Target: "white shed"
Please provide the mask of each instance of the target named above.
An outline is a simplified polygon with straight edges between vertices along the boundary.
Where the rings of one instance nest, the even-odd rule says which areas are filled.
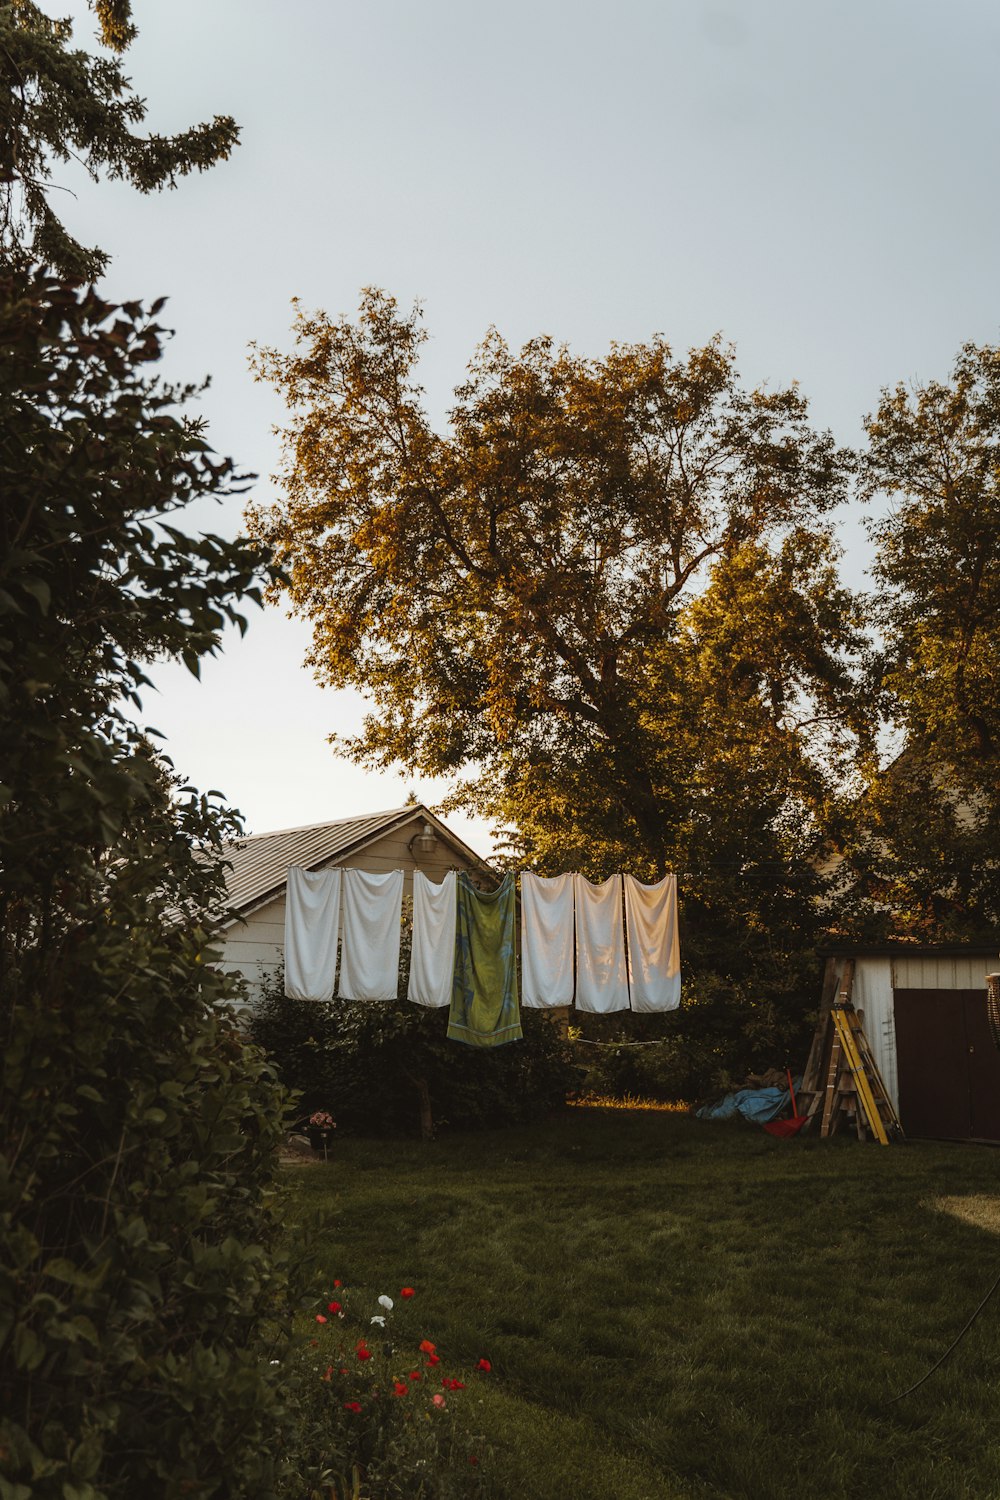
[[[862,1019],[868,1043],[907,1135],[955,1139],[1000,1140],[1000,1056],[988,1025],[985,975],[1000,970],[1000,939],[993,935],[978,943],[932,946],[898,943],[877,947],[842,948],[828,953],[823,1002],[833,997],[848,958],[854,962],[852,1000]]]
[[[420,803],[392,810],[250,836],[228,847],[225,854],[231,865],[227,880],[230,916],[218,967],[244,975],[250,1000],[283,965],[285,898],[288,867],[296,866],[314,870],[339,866],[374,872],[404,870],[404,895],[412,895],[412,873],[418,869],[433,881],[440,881],[448,870],[468,871],[478,884],[495,885],[497,878],[488,863],[453,833],[442,820]]]

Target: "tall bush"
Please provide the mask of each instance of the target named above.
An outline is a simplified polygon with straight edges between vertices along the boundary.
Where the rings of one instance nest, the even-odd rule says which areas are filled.
[[[268,1054],[286,1085],[299,1091],[302,1115],[320,1108],[332,1109],[339,1127],[363,1133],[430,1134],[442,1128],[477,1128],[527,1122],[563,1105],[580,1080],[567,1047],[550,1018],[539,1012],[522,1011],[523,1040],[483,1051],[447,1040],[447,1010],[426,1010],[403,999],[379,1004],[341,1001],[325,1004],[287,1000],[283,992],[283,975],[279,972],[250,1020],[250,1034]],[[404,966],[399,993],[406,994]]]
[[[147,373],[160,354],[163,332],[138,304],[110,305],[90,292],[39,274],[0,282],[0,812],[0,1493],[4,1500],[95,1500],[188,1495],[266,1497],[274,1492],[282,1417],[265,1330],[286,1322],[273,1159],[285,1096],[261,1054],[245,1044],[229,1015],[230,983],[206,963],[222,886],[219,850],[235,823],[206,797],[179,787],[122,708],[145,681],[142,664],[158,654],[180,657],[194,669],[254,588],[260,557],[243,544],[185,535],[165,519],[191,499],[232,489],[232,464],[214,459],[197,424],[182,414],[186,391],[163,386]]]

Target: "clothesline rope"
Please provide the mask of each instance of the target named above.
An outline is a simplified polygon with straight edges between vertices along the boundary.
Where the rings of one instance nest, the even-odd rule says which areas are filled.
[[[638,1047],[663,1046],[674,1039],[669,1037],[653,1040],[639,1041],[605,1042],[581,1037],[569,1037],[567,1039],[571,1045],[593,1045],[603,1047]]]

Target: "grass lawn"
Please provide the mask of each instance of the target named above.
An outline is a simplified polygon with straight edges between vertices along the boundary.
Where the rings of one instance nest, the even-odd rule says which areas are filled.
[[[538,1127],[444,1138],[433,1144],[338,1139],[330,1165],[292,1169],[294,1233],[312,1223],[321,1244],[322,1295],[337,1276],[367,1298],[411,1284],[418,1292],[406,1310],[407,1325],[435,1342],[454,1372],[488,1355],[494,1371],[461,1395],[472,1431],[484,1434],[482,1472],[489,1493],[518,1500],[652,1500],[656,1497],[879,1497],[1000,1497],[1000,1292],[941,1370],[903,1403],[887,1404],[938,1358],[1000,1270],[1000,1150],[916,1143],[887,1149],[850,1140],[780,1142],[750,1127],[698,1121],[680,1114],[574,1110]]]

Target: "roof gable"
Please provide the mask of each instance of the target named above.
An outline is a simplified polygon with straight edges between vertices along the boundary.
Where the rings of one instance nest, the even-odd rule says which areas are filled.
[[[346,859],[373,841],[414,820],[430,823],[438,837],[468,863],[488,872],[489,864],[460,839],[423,804],[411,804],[397,809],[249,836],[224,848],[224,856],[232,867],[227,873],[227,903],[232,911],[241,915],[273,898],[284,889],[289,866],[313,869]]]

